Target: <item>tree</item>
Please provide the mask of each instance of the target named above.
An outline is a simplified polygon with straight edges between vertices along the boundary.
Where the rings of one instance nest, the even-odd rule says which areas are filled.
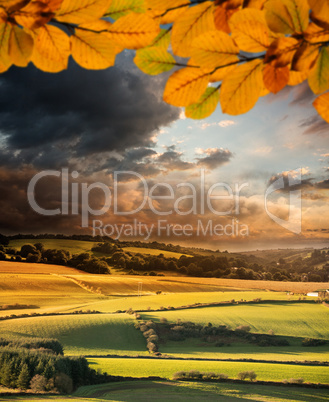
[[[66,69],[70,54],[81,67],[89,69],[104,69],[114,65],[116,55],[125,49],[136,49],[135,63],[143,72],[153,75],[176,69],[167,82],[163,97],[166,102],[178,107],[185,107],[186,116],[198,119],[209,116],[220,102],[223,112],[234,115],[245,113],[255,105],[259,97],[278,92],[288,85],[295,86],[306,80],[314,94],[321,95],[312,103],[320,115],[329,123],[329,1],[308,0],[86,0],[82,3],[78,0],[11,0],[1,3],[0,14],[0,72],[6,71],[12,64],[23,68],[31,62],[41,70],[54,73]]]
[[[29,387],[30,381],[30,375],[29,370],[27,364],[24,363],[21,367],[19,375],[17,381],[17,387],[22,389],[26,389]]]
[[[33,392],[42,392],[46,390],[47,388],[47,380],[44,376],[37,374],[32,379],[30,383],[30,387]]]

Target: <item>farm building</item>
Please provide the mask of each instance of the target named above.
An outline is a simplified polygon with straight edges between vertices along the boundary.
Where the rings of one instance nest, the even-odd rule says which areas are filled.
[[[321,290],[317,290],[312,292],[307,293],[307,296],[317,297],[326,298],[324,297],[329,297],[329,289],[319,289]]]

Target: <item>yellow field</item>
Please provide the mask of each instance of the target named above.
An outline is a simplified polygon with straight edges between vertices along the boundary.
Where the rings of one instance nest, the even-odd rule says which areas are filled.
[[[29,274],[65,274],[70,275],[79,274],[83,274],[83,271],[77,270],[77,269],[59,265],[44,264],[36,263],[31,263],[8,261],[0,261],[0,274],[6,273]]]

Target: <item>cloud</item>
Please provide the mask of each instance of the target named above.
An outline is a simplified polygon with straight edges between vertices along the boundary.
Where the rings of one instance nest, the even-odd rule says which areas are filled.
[[[219,148],[207,148],[209,149],[202,150],[198,149],[199,152],[202,151],[204,152],[202,153],[208,155],[202,158],[195,158],[198,160],[197,165],[200,166],[205,167],[212,170],[229,162],[233,156],[232,152],[227,149]]]
[[[271,152],[273,149],[273,147],[269,146],[262,146],[264,147],[260,147],[254,150],[254,153],[261,154],[267,154],[271,153]]]
[[[305,129],[306,130],[302,133],[307,135],[311,134],[322,135],[328,135],[329,131],[329,127],[327,123],[318,115],[314,115],[312,116],[302,120],[299,126],[300,127]]]
[[[163,102],[160,95],[163,91],[164,79],[148,77],[129,65],[129,71],[123,62],[117,67],[97,72],[85,70],[72,63],[67,70],[57,74],[48,74],[40,71],[32,66],[24,69],[12,68],[0,78],[1,93],[0,98],[0,156],[2,165],[30,164],[38,167],[49,168],[67,165],[69,160],[73,158],[87,158],[92,155],[115,151],[121,152],[134,147],[148,147],[154,145],[154,135],[161,127],[169,125],[179,117],[179,110]],[[130,60],[132,56],[123,56]]]
[[[202,123],[200,126],[201,129],[204,130],[208,128],[209,127],[219,126],[223,128],[229,127],[229,126],[237,124],[237,123],[231,120],[223,120],[219,122],[207,123]]]

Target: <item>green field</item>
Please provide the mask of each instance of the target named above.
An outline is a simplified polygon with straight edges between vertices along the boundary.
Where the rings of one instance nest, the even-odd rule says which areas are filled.
[[[64,347],[64,351],[66,355],[94,354],[98,355],[115,354],[128,354],[132,355],[143,354],[148,354],[145,340],[141,333],[134,328],[134,321],[132,317],[126,314],[90,314],[86,315],[74,315],[24,318],[0,322],[1,335],[6,337],[29,336],[52,338],[58,339]]]
[[[164,344],[160,344],[160,352],[174,357],[214,359],[243,359],[285,361],[329,361],[329,345],[325,345],[313,347],[302,347],[302,339],[294,338],[288,338],[291,346],[269,347],[264,347],[246,343],[235,343],[230,346],[217,347],[212,344],[208,344],[199,339],[189,338],[182,342],[172,341],[168,341]]]
[[[227,290],[219,292],[194,292],[163,294],[152,296],[145,296],[141,297],[135,296],[114,298],[110,300],[105,300],[93,303],[92,308],[102,312],[113,312],[119,310],[132,308],[135,310],[158,309],[161,307],[177,307],[184,306],[196,303],[210,303],[235,300],[239,301],[240,299],[251,301],[257,298],[264,300],[298,300],[298,296],[289,296],[284,292],[273,292],[251,291],[242,292],[238,291],[233,292],[227,289]]]
[[[271,329],[277,335],[300,337],[308,337],[325,339],[329,339],[329,309],[321,304],[311,303],[290,303],[280,302],[273,304],[239,305],[214,307],[208,307],[195,309],[144,313],[141,314],[143,319],[159,320],[163,317],[172,322],[176,322],[179,318],[183,321],[190,321],[204,325],[210,322],[214,325],[227,325],[234,329],[240,325],[247,325],[251,327],[251,332],[266,333]]]
[[[200,401],[217,401],[238,402],[249,401],[272,402],[312,402],[316,401],[321,402],[329,400],[328,391],[319,389],[306,389],[294,387],[278,387],[266,385],[244,384],[218,383],[185,382],[173,381],[129,381],[122,383],[103,384],[101,385],[80,387],[72,396],[19,396],[6,397],[6,400],[15,401],[29,401],[40,402],[52,400],[59,402],[67,402],[71,401],[78,402],[116,401],[141,402],[154,400],[154,394],[157,400],[166,402],[170,400],[199,402]]]
[[[158,376],[165,378],[171,379],[176,372],[183,371],[197,370],[201,372],[209,372],[222,373],[227,375],[231,378],[236,378],[238,373],[244,371],[255,371],[258,380],[273,381],[281,381],[285,379],[296,378],[302,378],[307,382],[322,383],[329,384],[329,367],[324,367],[263,363],[227,362],[204,361],[182,360],[150,359],[135,358],[93,358],[88,360],[92,368],[99,369],[112,375],[116,375],[137,377]]]

